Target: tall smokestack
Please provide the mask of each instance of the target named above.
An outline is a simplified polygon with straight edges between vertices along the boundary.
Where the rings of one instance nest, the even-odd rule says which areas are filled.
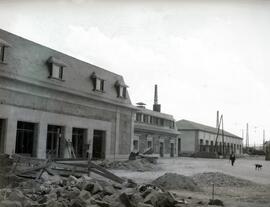
[[[217,111],[216,124],[216,128],[220,127],[219,126],[219,111]]]
[[[157,85],[155,85],[154,98],[154,104],[158,104],[158,90]]]
[[[160,112],[161,110],[161,106],[162,105],[158,104],[158,90],[157,85],[155,85],[154,98],[154,100],[153,111]]]
[[[247,122],[246,127],[246,147],[249,147],[249,127]]]

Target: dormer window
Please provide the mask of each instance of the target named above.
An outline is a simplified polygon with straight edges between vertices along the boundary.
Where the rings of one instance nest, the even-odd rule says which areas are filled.
[[[0,46],[0,62],[4,62],[5,56],[5,46]]]
[[[50,68],[50,73],[49,78],[61,80],[63,80],[64,67],[66,67],[66,64],[64,63],[60,60],[53,57],[50,57],[48,61]]]
[[[127,96],[127,88],[128,86],[123,83],[119,81],[118,80],[115,84],[115,85],[117,92],[117,97],[122,98],[126,98]]]
[[[93,85],[93,90],[96,91],[104,92],[104,84],[105,80],[97,76],[95,72],[93,72],[91,76],[92,81]]]
[[[10,45],[5,41],[1,39],[0,40],[0,63],[5,63],[5,51],[7,47],[10,47]]]

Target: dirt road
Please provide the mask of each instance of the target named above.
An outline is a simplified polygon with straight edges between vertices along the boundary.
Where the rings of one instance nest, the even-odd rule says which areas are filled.
[[[270,162],[264,161],[262,157],[236,159],[235,166],[231,166],[228,160],[224,160],[195,158],[182,158],[164,159],[159,159],[158,164],[161,169],[159,170],[144,172],[139,172],[119,170],[113,170],[113,172],[120,176],[127,177],[136,180],[137,183],[150,182],[167,172],[177,173],[182,175],[191,176],[195,174],[206,172],[219,172],[239,178],[255,182],[255,185],[241,186],[221,186],[215,187],[215,197],[220,199],[225,202],[225,206],[240,207],[247,207],[251,206],[262,207],[270,207]],[[207,206],[207,203],[211,197],[212,187],[204,184],[202,192],[196,192],[181,190],[174,191],[177,195],[187,200],[191,206]],[[263,165],[263,169],[259,171],[255,169],[255,163],[259,163]],[[198,205],[201,200],[202,204]],[[188,199],[188,197],[192,197],[192,199]]]

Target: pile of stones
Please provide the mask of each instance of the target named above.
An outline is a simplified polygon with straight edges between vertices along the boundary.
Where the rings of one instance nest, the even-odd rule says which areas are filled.
[[[65,178],[58,176],[52,176],[44,175],[41,180],[37,181],[33,180],[27,180],[19,184],[19,186],[15,188],[8,187],[0,189],[0,206],[3,207],[69,207],[134,207],[174,207],[181,206],[181,200],[179,201],[170,193],[150,184],[146,185],[138,185],[133,181],[129,179],[122,184],[118,184],[108,180],[102,180],[85,176],[78,178],[71,176]]]

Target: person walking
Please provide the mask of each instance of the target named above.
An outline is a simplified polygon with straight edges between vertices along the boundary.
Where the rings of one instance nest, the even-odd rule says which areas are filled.
[[[234,153],[231,153],[230,157],[231,165],[234,166],[234,163],[236,158]]]

